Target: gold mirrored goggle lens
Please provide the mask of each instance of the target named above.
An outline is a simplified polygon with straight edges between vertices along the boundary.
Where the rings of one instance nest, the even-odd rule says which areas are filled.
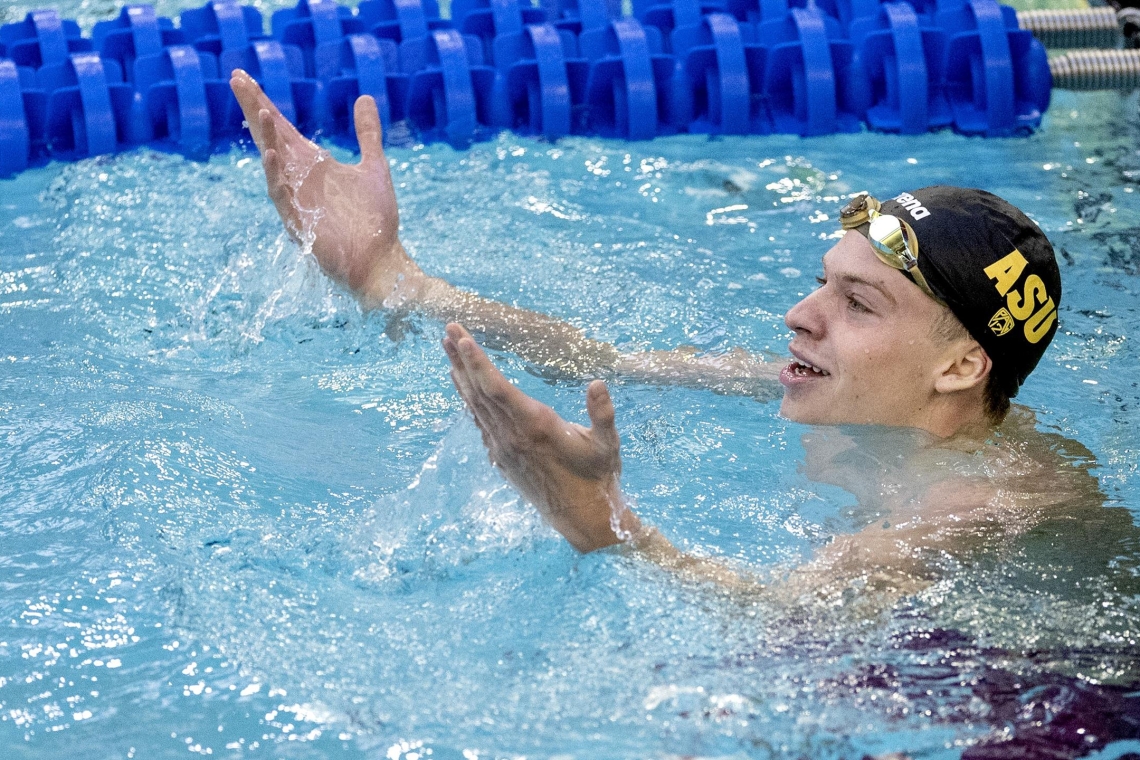
[[[843,230],[855,229],[868,222],[873,216],[879,214],[880,204],[878,200],[866,193],[862,193],[851,200],[840,212],[840,220]]]
[[[943,301],[935,295],[920,270],[918,264],[919,250],[917,237],[912,227],[905,221],[893,215],[880,213],[881,205],[879,201],[868,194],[861,194],[846,205],[839,214],[843,230],[857,229],[868,238],[877,257],[887,265],[907,273],[926,294],[937,302],[944,305]]]
[[[867,234],[868,238],[879,257],[891,266],[904,271],[910,271],[917,267],[918,245],[912,229],[907,223],[892,215],[879,215],[872,219]]]

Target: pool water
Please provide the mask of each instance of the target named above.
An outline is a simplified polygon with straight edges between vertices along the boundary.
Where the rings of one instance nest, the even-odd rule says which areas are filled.
[[[938,181],[987,187],[1029,211],[1057,246],[1065,285],[1061,332],[1019,398],[1071,465],[1092,472],[1103,496],[1063,554],[1013,549],[970,563],[948,564],[934,584],[876,617],[827,608],[792,616],[673,575],[620,550],[580,556],[539,520],[488,465],[478,433],[450,385],[439,323],[364,313],[282,234],[255,156],[238,146],[201,163],[150,150],[34,169],[0,186],[0,757],[130,757],[603,758],[694,757],[851,758],[903,751],[913,758],[951,758],[1014,747],[1111,757],[1138,751],[1140,667],[1140,445],[1140,351],[1131,337],[1140,327],[1140,127],[1135,96],[1057,93],[1041,131],[1026,140],[979,140],[943,133],[914,138],[867,134],[808,139],[678,137],[634,144],[576,137],[553,144],[505,135],[461,153],[439,144],[390,148],[407,247],[426,270],[487,296],[560,316],[627,351],[676,346],[781,353],[789,336],[781,315],[812,287],[843,198],[862,188],[888,193]],[[822,434],[777,417],[778,402],[619,382],[612,385],[624,455],[623,482],[642,516],[685,550],[755,571],[796,564],[859,521],[852,495],[808,477],[802,436]],[[573,419],[584,420],[582,383],[549,380],[505,352],[494,359],[522,388]]]

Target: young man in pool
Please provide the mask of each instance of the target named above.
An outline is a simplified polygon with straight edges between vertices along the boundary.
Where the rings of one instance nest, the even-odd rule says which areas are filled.
[[[354,108],[361,163],[345,166],[301,136],[243,71],[230,81],[263,159],[270,196],[291,234],[308,242],[325,273],[354,292],[365,306],[418,312],[448,323],[444,343],[456,387],[474,416],[492,461],[523,496],[577,549],[583,552],[625,542],[665,564],[735,583],[735,576],[719,565],[684,556],[653,529],[643,528],[621,493],[619,442],[613,406],[605,383],[594,379],[585,393],[591,429],[569,423],[507,381],[471,336],[470,330],[547,370],[574,376],[618,376],[746,393],[779,383],[785,388],[780,413],[794,421],[826,426],[856,425],[901,431],[915,455],[899,466],[852,458],[853,438],[831,427],[809,435],[808,476],[838,484],[891,517],[839,538],[792,575],[813,594],[835,580],[884,572],[899,593],[928,574],[930,557],[965,552],[988,532],[1016,532],[1041,521],[1051,505],[1067,502],[1089,487],[1089,479],[1067,483],[1043,457],[1026,457],[986,441],[1009,412],[1009,400],[1035,366],[1056,330],[1061,281],[1052,248],[1040,230],[1018,210],[987,192],[943,187],[927,188],[881,203],[861,195],[842,211],[843,238],[824,256],[822,285],[787,312],[793,360],[781,369],[740,352],[724,357],[702,357],[676,350],[627,355],[557,319],[480,298],[423,273],[399,243],[396,199],[381,145],[381,126],[373,100],[361,97]],[[1020,419],[1002,429],[1033,432],[1031,422]]]

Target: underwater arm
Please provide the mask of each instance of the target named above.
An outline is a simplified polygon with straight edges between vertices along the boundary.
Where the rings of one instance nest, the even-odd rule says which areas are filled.
[[[868,614],[888,607],[904,597],[918,593],[936,580],[941,564],[961,562],[974,553],[994,545],[1024,519],[1001,505],[1001,489],[990,481],[954,476],[922,488],[918,493],[895,496],[896,505],[887,512],[886,519],[878,520],[856,532],[838,535],[809,560],[787,572],[769,586],[769,594],[786,603],[807,603],[844,604],[853,590]]]
[[[311,249],[323,271],[354,294],[365,307],[419,313],[444,322],[461,322],[494,346],[509,350],[551,375],[576,377],[623,376],[653,384],[698,387],[731,394],[761,395],[773,388],[777,370],[743,351],[716,357],[683,350],[624,354],[609,343],[588,338],[582,330],[558,318],[496,302],[462,290],[440,278],[427,276],[407,253],[398,238],[399,214],[393,185],[382,145],[381,122],[373,99],[360,97],[355,104],[354,121],[362,159],[357,165],[342,164],[297,131],[246,72],[235,69],[230,82],[262,158],[269,194],[291,237]]]

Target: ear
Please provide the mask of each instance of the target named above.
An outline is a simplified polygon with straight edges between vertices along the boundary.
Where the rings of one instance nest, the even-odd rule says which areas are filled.
[[[982,387],[989,375],[992,368],[992,361],[986,352],[975,340],[955,341],[948,352],[945,361],[939,366],[934,385],[935,390],[940,393],[949,394]]]

